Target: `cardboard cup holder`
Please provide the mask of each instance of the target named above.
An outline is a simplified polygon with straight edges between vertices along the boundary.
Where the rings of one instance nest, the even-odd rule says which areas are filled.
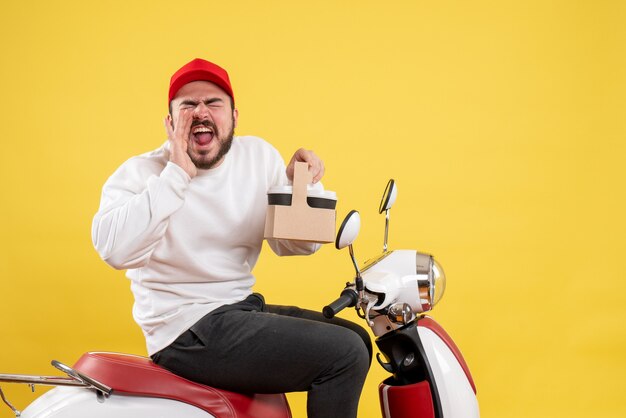
[[[335,211],[337,199],[335,193],[330,191],[317,191],[308,186],[312,180],[307,163],[295,162],[293,186],[274,186],[268,192],[268,208],[266,218],[264,238],[269,239],[284,239],[324,243],[334,242],[335,234],[336,213]]]

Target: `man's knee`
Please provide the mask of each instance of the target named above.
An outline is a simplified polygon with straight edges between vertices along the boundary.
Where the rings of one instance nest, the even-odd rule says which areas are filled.
[[[339,343],[341,348],[339,351],[339,361],[344,363],[343,366],[347,368],[352,369],[355,374],[361,374],[356,371],[361,371],[364,377],[369,368],[371,356],[371,350],[360,335],[350,330],[346,329]]]

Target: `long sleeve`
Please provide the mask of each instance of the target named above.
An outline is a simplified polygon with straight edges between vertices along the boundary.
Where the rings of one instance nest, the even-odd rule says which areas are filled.
[[[92,237],[95,248],[103,259],[114,268],[125,269],[135,298],[132,315],[144,332],[149,353],[154,353],[165,347],[191,325],[219,306],[243,300],[251,293],[256,280],[252,271],[261,252],[267,205],[267,191],[273,184],[286,184],[285,166],[280,154],[268,143],[258,137],[234,137],[231,149],[222,164],[211,169],[199,169],[193,180],[178,166],[169,161],[168,142],[159,148],[126,161],[107,181],[103,188],[100,207],[93,220]],[[291,241],[269,242],[278,255],[310,254],[319,248],[319,244]]]
[[[159,172],[162,167],[154,163],[147,169],[142,165],[134,163],[132,158],[113,174],[104,186],[99,210],[93,219],[92,230],[93,244],[103,260],[116,269],[125,269],[141,267],[148,261],[152,252],[167,230],[169,217],[183,206],[185,193],[190,181],[189,176],[178,166],[170,162]]]

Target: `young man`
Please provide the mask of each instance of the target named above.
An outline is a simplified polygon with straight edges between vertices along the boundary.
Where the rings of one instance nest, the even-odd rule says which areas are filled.
[[[319,313],[290,306],[267,305],[261,295],[251,292],[255,279],[251,272],[261,251],[269,187],[292,180],[295,161],[307,162],[317,187],[324,172],[324,163],[311,151],[298,149],[286,168],[277,150],[260,138],[234,136],[238,115],[228,74],[223,68],[204,60],[195,59],[178,70],[171,78],[168,98],[170,110],[165,122],[168,139],[159,149],[127,160],[104,184],[100,208],[93,221],[92,236],[95,247],[103,259],[114,268],[127,270],[135,300],[133,315],[145,334],[148,352],[156,363],[188,379],[227,390],[254,393],[275,393],[308,390],[308,417],[333,418],[356,417],[359,396],[371,359],[371,343],[366,330],[342,319],[327,320]],[[311,254],[319,248],[318,244],[269,239],[269,246],[279,255]]]

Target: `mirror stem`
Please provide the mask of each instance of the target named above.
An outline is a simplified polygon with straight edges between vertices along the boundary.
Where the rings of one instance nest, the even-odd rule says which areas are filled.
[[[356,271],[356,278],[355,282],[356,286],[356,289],[359,293],[359,298],[362,300],[364,287],[362,278],[360,270],[358,266],[358,264],[354,255],[353,245],[351,243],[348,247],[350,256]]]
[[[388,244],[388,234],[390,214],[390,210],[386,208],[385,214],[386,212],[385,223],[384,243],[383,250],[383,252],[387,252]]]

